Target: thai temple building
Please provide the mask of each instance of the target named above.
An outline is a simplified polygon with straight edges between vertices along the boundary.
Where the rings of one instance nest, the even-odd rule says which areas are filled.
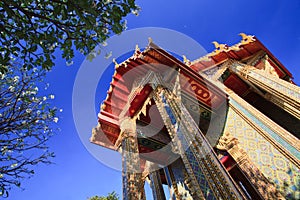
[[[90,142],[122,153],[123,199],[127,200],[146,199],[144,188],[145,181],[149,183],[155,200],[175,199],[224,199],[300,199],[300,89],[292,80],[292,75],[274,55],[254,36],[240,34],[242,38],[240,42],[232,46],[215,42],[215,50],[192,62],[185,57],[180,59],[156,45],[150,40],[148,45],[143,51],[136,47],[134,54],[122,63],[115,63],[115,70],[105,99],[102,104],[98,119],[98,124],[93,130]]]

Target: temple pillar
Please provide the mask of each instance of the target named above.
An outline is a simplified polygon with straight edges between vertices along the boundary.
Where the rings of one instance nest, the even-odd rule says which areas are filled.
[[[144,185],[142,179],[140,165],[140,161],[138,148],[138,144],[136,130],[136,121],[128,117],[125,117],[120,124],[121,133],[120,134],[121,139],[122,157],[122,170],[123,192],[123,200],[137,200],[144,199]]]
[[[166,200],[163,188],[159,171],[157,170],[158,171],[153,171],[149,173],[150,184],[152,191],[153,195],[153,199],[156,200]]]
[[[267,99],[292,115],[299,119],[300,119],[300,88],[293,84],[279,78],[275,71],[269,63],[266,57],[263,61],[263,67],[260,69],[248,65],[242,64],[244,63],[235,62],[231,65],[231,69],[240,76],[247,80],[251,83],[266,91],[265,99]]]
[[[170,172],[170,168],[169,166],[164,168],[164,172],[166,177],[170,192],[170,199],[173,200],[179,199],[179,196],[177,187],[175,178],[172,172],[171,170]]]
[[[233,137],[230,133],[227,132],[223,134],[223,136],[219,139],[219,143],[216,146],[216,148],[223,151],[227,151],[236,162],[238,166],[242,171],[243,173],[247,178],[252,183],[256,190],[262,198],[263,199],[284,199],[284,198],[272,183],[268,181],[268,180],[256,166],[250,159],[247,154],[243,149],[239,147],[238,143],[238,139]]]
[[[197,199],[244,199],[244,196],[219,161],[208,141],[203,134],[184,106],[176,96],[167,89],[159,87],[155,89],[154,99],[156,104],[169,133],[173,143],[180,155],[188,175],[191,195]]]
[[[146,179],[149,183],[150,186],[152,190],[153,198],[155,200],[165,200],[165,196],[164,192],[160,175],[159,170],[160,169],[157,164],[149,161],[146,161],[145,166],[145,168],[143,172],[143,179]]]

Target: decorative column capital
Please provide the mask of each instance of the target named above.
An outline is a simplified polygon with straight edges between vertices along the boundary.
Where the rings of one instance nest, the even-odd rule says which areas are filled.
[[[231,149],[235,146],[237,146],[238,142],[238,139],[232,136],[229,132],[225,132],[220,138],[218,144],[217,143],[216,148],[218,148],[218,149],[227,151]]]
[[[136,120],[132,118],[128,117],[124,117],[119,121],[120,133],[116,142],[115,143],[115,149],[118,150],[123,140],[124,139],[130,137],[131,137],[135,138],[137,134],[136,131]]]
[[[122,133],[125,137],[128,136],[126,137],[132,136],[136,136],[136,120],[132,118],[128,117],[126,117],[121,120],[120,121],[120,129],[121,135]]]
[[[223,150],[228,152],[239,165],[247,161],[247,154],[244,150],[239,147],[238,143],[239,143],[238,139],[232,136],[229,132],[225,132],[221,138],[220,137],[219,142],[216,146],[219,150]]]

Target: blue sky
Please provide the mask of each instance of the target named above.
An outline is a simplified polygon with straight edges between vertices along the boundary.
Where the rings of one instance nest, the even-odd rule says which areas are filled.
[[[295,77],[294,81],[299,85],[300,79],[300,0],[285,1],[281,0],[260,0],[250,1],[230,0],[226,1],[208,0],[204,1],[194,0],[181,1],[177,0],[169,1],[154,0],[150,1],[136,1],[142,9],[138,17],[131,15],[127,17],[128,30],[143,27],[159,27],[171,29],[185,34],[195,40],[205,48],[209,53],[214,47],[211,42],[216,41],[230,45],[237,43],[240,39],[239,33],[242,32],[256,36],[285,66]],[[82,143],[74,123],[72,109],[72,95],[76,74],[84,60],[83,56],[77,53],[72,66],[67,66],[63,60],[57,60],[56,65],[46,79],[50,84],[49,92],[55,94],[54,104],[63,109],[59,123],[61,131],[49,141],[50,148],[57,156],[53,159],[54,165],[40,165],[35,168],[36,173],[31,179],[23,180],[24,191],[17,188],[12,190],[8,199],[15,200],[29,199],[34,200],[58,200],[62,199],[77,200],[83,200],[94,195],[105,195],[110,192],[115,191],[121,195],[122,188],[121,179],[121,172],[106,166],[93,157]],[[106,95],[111,74],[102,78],[95,97],[97,105],[85,105],[93,108],[98,107]],[[86,122],[88,131],[97,124],[97,116],[92,116],[92,120]],[[99,62],[97,67],[108,67]],[[88,138],[91,134],[91,131],[86,133]]]

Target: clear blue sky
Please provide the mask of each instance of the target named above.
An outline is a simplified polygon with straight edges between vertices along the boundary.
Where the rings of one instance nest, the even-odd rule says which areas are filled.
[[[138,18],[133,15],[127,17],[128,30],[140,27],[160,27],[172,29],[185,34],[197,41],[209,52],[213,50],[211,42],[216,40],[221,43],[234,44],[240,40],[238,33],[243,32],[257,36],[265,45],[291,72],[295,77],[294,81],[299,85],[300,79],[300,0],[285,1],[281,0],[262,0],[248,1],[232,0],[224,1],[210,0],[164,1],[160,0],[140,1],[136,2],[142,9]],[[53,165],[40,165],[35,168],[36,174],[30,179],[23,181],[24,191],[17,188],[10,192],[9,200],[66,200],[83,200],[94,195],[105,195],[109,192],[115,191],[122,195],[121,173],[102,164],[90,154],[80,140],[74,124],[72,112],[72,91],[77,71],[85,58],[78,53],[73,65],[69,67],[61,60],[57,60],[54,68],[47,78],[50,83],[50,92],[55,94],[55,104],[64,109],[59,124],[61,131],[49,141],[49,146],[56,154]],[[97,106],[105,97],[111,75],[102,78],[97,92],[96,105],[87,105],[93,107]],[[94,121],[86,123],[97,125],[97,119],[94,115]],[[86,132],[89,138],[92,132]],[[87,127],[89,131],[93,127]]]

